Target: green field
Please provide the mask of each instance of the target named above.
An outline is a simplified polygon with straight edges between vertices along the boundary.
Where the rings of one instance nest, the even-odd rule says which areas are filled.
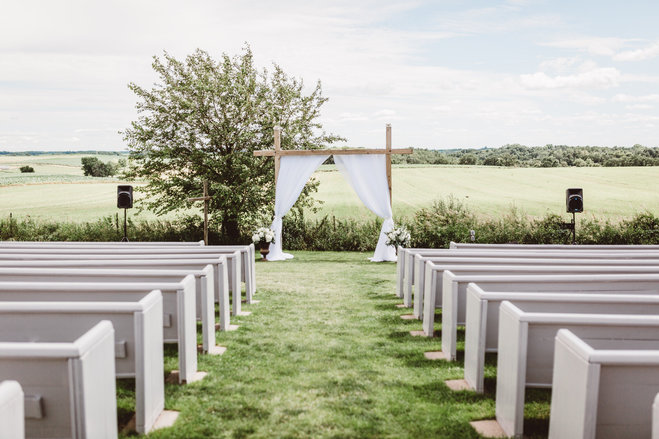
[[[563,213],[565,208],[565,188],[581,186],[584,190],[585,215],[614,219],[647,210],[656,214],[659,210],[659,167],[617,168],[509,168],[466,166],[423,166],[401,165],[393,168],[393,204],[395,217],[410,216],[418,209],[430,206],[434,200],[451,196],[463,201],[476,213],[490,217],[498,216],[514,207],[519,211],[532,216],[542,216],[548,213]],[[76,221],[93,220],[116,213],[116,185],[123,183],[115,179],[84,177],[80,168],[80,158],[84,155],[45,155],[41,156],[0,156],[0,215],[26,216]],[[317,213],[308,212],[307,218],[319,218],[329,216],[369,219],[374,217],[362,204],[339,172],[332,166],[324,166],[314,175],[321,183],[316,198],[324,202]],[[35,174],[21,174],[17,168],[27,163],[35,168]],[[144,212],[135,218],[153,219],[155,214]],[[100,160],[117,160],[117,156],[101,156]]]
[[[452,196],[465,202],[474,212],[491,217],[500,215],[513,206],[520,211],[532,216],[542,216],[548,213],[561,213],[565,211],[565,189],[572,187],[581,187],[584,191],[585,214],[608,218],[627,217],[636,212],[647,210],[657,213],[659,209],[659,167],[617,168],[509,168],[466,166],[420,166],[395,166],[392,173],[393,187],[393,208],[395,216],[408,216],[418,209],[430,206],[433,200]],[[316,216],[333,215],[340,217],[354,217],[373,218],[372,214],[364,207],[338,171],[325,168],[325,172],[318,172],[314,175],[321,181],[317,198],[325,202]]]

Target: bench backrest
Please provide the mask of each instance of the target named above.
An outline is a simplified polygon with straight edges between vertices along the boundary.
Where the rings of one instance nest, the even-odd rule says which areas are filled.
[[[567,329],[562,329],[556,334],[549,437],[555,439],[569,437],[591,438],[649,437],[654,433],[652,404],[659,390],[659,340],[639,340],[634,337],[628,339],[598,340],[583,339]]]
[[[2,432],[3,438],[10,439],[25,439],[24,405],[24,394],[20,385],[17,381],[9,380],[0,382],[0,426],[2,426]]]
[[[114,360],[114,331],[110,322],[102,321],[77,336],[58,337],[54,343],[0,341],[0,380],[13,379],[21,383],[25,396],[26,437],[52,437],[117,438],[117,417]]]

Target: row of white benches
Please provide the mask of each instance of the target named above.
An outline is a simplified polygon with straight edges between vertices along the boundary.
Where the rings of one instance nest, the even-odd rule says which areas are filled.
[[[520,437],[523,433],[524,390],[530,387],[554,387],[549,437],[649,437],[652,400],[659,390],[659,365],[649,360],[655,355],[659,356],[659,266],[659,246],[598,248],[560,247],[531,249],[521,246],[489,247],[442,250],[399,250],[399,261],[408,268],[399,267],[399,286],[408,285],[403,273],[416,273],[413,284],[423,295],[423,312],[414,314],[424,319],[424,334],[433,336],[435,307],[442,307],[442,353],[447,360],[456,360],[457,326],[465,323],[465,386],[483,392],[485,352],[497,352],[496,418],[506,435]],[[571,340],[562,351],[573,353],[575,346],[591,346],[574,359],[568,356],[554,357],[555,336],[562,329],[560,340]],[[570,364],[581,361],[583,373],[590,372],[588,384],[573,376]],[[611,370],[616,377],[639,376],[637,381],[616,384],[601,372]],[[635,391],[621,392],[625,386],[644,386],[643,397],[628,401]],[[635,372],[619,372],[622,363],[635,363]],[[422,271],[424,280],[421,290],[418,276]],[[641,415],[627,416],[640,407]],[[606,348],[605,355],[592,354]],[[573,400],[572,391],[581,392]],[[619,399],[610,402],[614,394]]]
[[[0,242],[0,380],[13,379],[21,383],[25,396],[25,433],[27,437],[117,437],[115,378],[134,378],[136,390],[136,429],[140,434],[150,431],[164,408],[163,343],[178,344],[179,382],[192,382],[197,376],[197,346],[196,319],[202,320],[202,351],[217,354],[215,302],[219,303],[219,330],[232,330],[229,314],[241,314],[241,280],[245,282],[245,295],[248,303],[252,302],[255,291],[254,246],[204,246],[197,243],[46,243]],[[233,306],[228,303],[231,291]]]

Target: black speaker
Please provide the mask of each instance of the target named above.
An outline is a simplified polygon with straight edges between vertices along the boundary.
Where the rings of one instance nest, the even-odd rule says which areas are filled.
[[[576,213],[583,212],[583,189],[579,188],[568,188],[566,191],[566,209],[568,213]]]
[[[118,185],[117,190],[117,208],[133,208],[133,189],[131,185]]]

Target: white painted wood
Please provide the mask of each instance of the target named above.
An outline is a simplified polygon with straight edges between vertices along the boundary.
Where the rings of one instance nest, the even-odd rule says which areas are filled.
[[[622,293],[635,292],[635,294],[659,294],[659,274],[646,274],[612,275],[606,274],[572,275],[490,275],[457,276],[449,271],[444,271],[443,282],[442,341],[442,349],[449,359],[454,360],[456,356],[457,326],[465,323],[466,309],[466,289],[470,282],[477,283],[483,290],[492,292],[501,291],[547,292],[562,291],[570,291],[574,293],[596,292],[601,290],[618,291]]]
[[[582,250],[588,251],[593,249],[598,250],[617,250],[621,249],[626,250],[659,250],[659,245],[606,245],[584,244],[495,244],[473,243],[457,243],[452,241],[449,246],[450,249],[531,249],[540,249],[544,250],[559,249]]]
[[[556,357],[554,365],[552,399],[549,438],[556,438],[649,438],[652,434],[653,416],[651,406],[659,389],[659,339],[642,338],[632,334],[628,337],[590,339],[581,337],[569,330],[559,330],[555,343]],[[586,379],[580,381],[573,378],[575,365],[587,370]],[[585,406],[586,410],[577,410],[581,406]]]
[[[0,439],[25,439],[24,405],[24,396],[22,388],[18,382],[10,380],[0,382]]]
[[[650,259],[659,260],[659,250],[651,249],[646,251],[630,249],[624,250],[592,249],[580,251],[574,251],[570,248],[559,248],[547,250],[537,249],[525,249],[521,248],[511,249],[502,248],[482,249],[406,249],[408,257],[406,261],[404,287],[404,301],[410,308],[412,304],[412,296],[414,291],[424,292],[423,282],[425,278],[424,265],[429,260],[440,262],[448,258],[480,258],[484,257],[493,258],[513,258],[536,259],[540,258],[551,259],[555,258],[566,259],[618,259],[622,261],[636,259]]]
[[[468,260],[457,261],[450,263],[446,262],[438,263],[429,260],[424,264],[416,264],[419,268],[425,266],[423,273],[426,278],[422,284],[416,285],[415,294],[420,288],[424,288],[423,294],[419,296],[415,295],[414,302],[415,310],[423,305],[424,311],[422,315],[424,333],[428,336],[432,336],[434,329],[434,319],[435,307],[441,307],[442,299],[442,280],[443,272],[448,270],[457,275],[516,274],[585,274],[606,271],[612,274],[630,274],[659,273],[659,260],[649,260],[647,265],[620,264],[619,260],[587,259],[517,259],[515,263],[501,264],[509,259],[479,259],[480,263],[470,264]]]
[[[16,301],[8,302],[0,302],[0,327],[4,328],[4,337],[11,337],[13,341],[31,342],[50,339],[53,331],[83,331],[103,320],[110,321],[115,329],[115,373],[118,378],[134,378],[136,393],[136,429],[138,433],[148,433],[164,408],[163,357],[162,307],[162,295],[160,291],[155,290],[143,295],[139,300],[131,302],[57,302],[57,294],[65,295],[68,293],[51,293],[49,299],[54,302],[21,302],[20,292],[16,294]],[[116,347],[122,347],[121,352]]]
[[[219,304],[221,330],[226,330],[230,325],[230,307],[229,300],[228,271],[229,259],[225,255],[217,257],[187,258],[180,259],[174,256],[168,255],[164,258],[160,258],[156,255],[149,255],[141,259],[133,259],[134,255],[127,256],[121,255],[86,255],[84,260],[80,260],[84,256],[70,255],[48,255],[38,254],[31,258],[20,258],[9,260],[0,260],[0,267],[27,267],[74,268],[122,268],[129,267],[137,269],[166,269],[203,270],[205,266],[211,264],[214,268],[214,291],[215,299]],[[236,275],[235,268],[232,264],[234,278]]]
[[[659,295],[655,294],[640,295],[632,294],[619,294],[614,290],[608,291],[603,289],[584,294],[580,294],[569,291],[560,291],[545,293],[515,292],[486,292],[476,284],[471,283],[467,289],[464,377],[470,388],[483,393],[485,352],[498,352],[499,306],[505,300],[530,312],[587,313],[594,311],[603,314],[659,314]]]
[[[158,290],[162,291],[163,303],[163,343],[174,343],[178,344],[179,382],[187,382],[193,379],[197,369],[196,321],[195,314],[195,278],[189,275],[180,282],[121,283],[61,282],[0,282],[0,301],[15,300],[15,295],[20,291],[22,301],[53,301],[48,297],[52,292],[67,293],[66,295],[58,294],[57,301],[126,301],[121,297],[129,297],[132,301],[136,294]]]
[[[108,248],[129,249],[137,253],[139,249],[143,248],[150,251],[155,248],[160,249],[173,248],[175,252],[181,249],[192,250],[196,249],[195,253],[207,254],[215,251],[232,253],[235,251],[240,251],[242,259],[240,279],[245,282],[246,294],[248,299],[248,303],[252,303],[250,299],[256,291],[255,272],[255,249],[253,244],[247,245],[227,245],[221,246],[211,245],[207,246],[203,245],[203,241],[197,242],[77,242],[57,242],[49,241],[45,242],[27,241],[0,241],[0,251],[4,248],[28,249],[35,248],[51,249],[66,248]]]
[[[16,268],[0,267],[0,281],[8,282],[19,281],[30,281],[41,282],[45,281],[62,282],[110,282],[129,283],[152,282],[177,282],[182,280],[188,275],[193,275],[195,279],[195,289],[196,303],[195,308],[196,316],[202,323],[202,343],[203,351],[206,352],[216,345],[214,305],[213,297],[214,271],[210,264],[199,270],[161,270],[130,269],[68,268],[40,268],[22,267]]]
[[[554,361],[554,339],[559,329],[568,329],[584,340],[589,341],[612,339],[627,340],[621,347],[635,339],[633,346],[651,344],[659,348],[659,317],[655,314],[643,315],[615,314],[598,314],[593,304],[593,313],[542,313],[526,312],[521,308],[505,301],[500,305],[499,338],[497,370],[496,413],[497,420],[506,433],[511,436],[519,436],[523,435],[524,391],[525,387],[551,387]],[[517,335],[503,329],[512,325],[520,326],[523,330]],[[510,365],[516,361],[521,366],[514,371]],[[650,401],[647,405],[648,419],[650,410]]]
[[[0,248],[0,260],[40,260],[77,259],[162,259],[185,260],[205,258],[218,258],[224,256],[227,262],[230,275],[229,280],[229,286],[233,295],[234,301],[239,304],[233,307],[234,315],[240,314],[241,285],[241,255],[239,250],[215,250],[208,247],[198,248],[165,248],[168,253],[163,253],[164,249],[155,247],[145,248],[129,248],[124,250],[110,246],[80,248],[60,246],[59,248]],[[218,302],[219,297],[215,297]]]
[[[41,417],[33,417],[26,411],[25,427],[26,437],[39,438],[67,437],[89,439],[117,438],[117,423],[114,348],[114,331],[111,322],[103,321],[81,333],[51,331],[49,339],[38,342],[16,342],[3,335],[5,331],[0,331],[0,380],[10,379],[18,381],[22,387],[27,401],[38,400],[38,412],[33,414]]]

